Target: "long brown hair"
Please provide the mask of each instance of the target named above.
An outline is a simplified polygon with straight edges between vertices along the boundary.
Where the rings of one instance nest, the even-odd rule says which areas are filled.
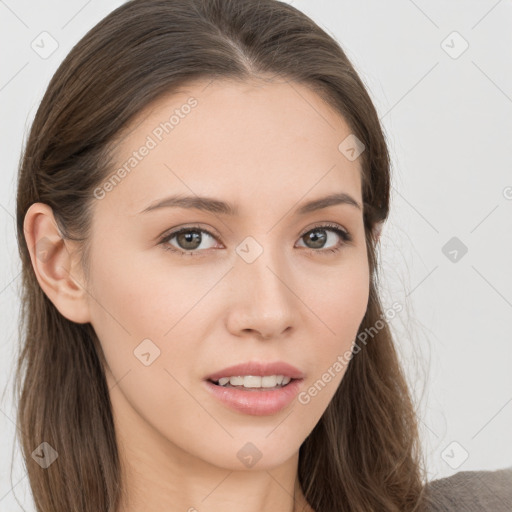
[[[41,202],[51,206],[62,237],[81,243],[84,270],[88,263],[87,249],[95,190],[108,176],[111,144],[145,106],[195,79],[222,78],[241,80],[275,75],[312,88],[345,119],[354,134],[366,146],[361,158],[365,232],[371,278],[367,311],[359,329],[360,333],[373,329],[371,338],[352,358],[340,385],[320,421],[300,447],[298,472],[304,495],[316,512],[362,511],[422,511],[424,472],[414,405],[393,342],[392,335],[377,292],[377,247],[370,230],[388,217],[390,193],[390,160],[384,135],[368,92],[338,43],[309,18],[291,5],[272,0],[131,0],[122,5],[93,27],[74,47],[54,74],[35,116],[20,164],[17,189],[17,237],[22,266],[22,288],[20,326],[21,345],[16,372],[19,438],[37,511],[42,512],[117,512],[122,485],[109,393],[103,368],[104,360],[100,344],[92,325],[74,323],[62,316],[37,283],[23,229],[24,217],[31,203]],[[58,450],[59,460],[43,471],[30,455],[44,441]]]

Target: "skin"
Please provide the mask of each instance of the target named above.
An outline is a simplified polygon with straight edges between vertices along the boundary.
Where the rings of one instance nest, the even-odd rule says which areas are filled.
[[[305,406],[296,400],[274,415],[254,416],[229,409],[208,393],[202,380],[215,371],[246,360],[290,362],[306,374],[301,390],[307,390],[346,350],[351,350],[368,304],[369,274],[362,211],[348,204],[339,204],[300,216],[293,213],[302,203],[337,191],[349,194],[362,205],[360,158],[350,162],[337,147],[352,132],[344,119],[304,85],[259,79],[248,82],[199,81],[159,100],[139,115],[116,149],[116,170],[141,146],[156,127],[192,96],[199,102],[104,198],[94,200],[89,281],[82,271],[77,246],[61,239],[50,207],[41,203],[32,204],[25,218],[25,232],[38,282],[63,316],[78,323],[91,322],[99,338],[109,367],[105,368],[110,393],[126,492],[118,512],[214,512],[278,510],[285,512],[308,510],[297,478],[298,450],[321,417],[343,377],[346,366]],[[206,195],[237,204],[241,213],[235,217],[181,208],[162,208],[146,213],[138,213],[152,203],[174,193]],[[183,256],[166,250],[158,237],[180,227],[198,224],[216,237],[204,234],[195,256]],[[330,222],[349,232],[354,239],[349,243],[328,229],[325,245],[308,242],[307,231]],[[149,338],[161,352],[147,367],[133,354],[142,340]],[[250,235],[264,250],[250,265],[235,250]],[[261,459],[249,469],[236,456],[248,441],[261,451]],[[33,246],[44,236],[52,243],[48,258],[38,259]],[[182,252],[192,246],[176,237],[165,243]],[[337,254],[325,250],[342,244]]]

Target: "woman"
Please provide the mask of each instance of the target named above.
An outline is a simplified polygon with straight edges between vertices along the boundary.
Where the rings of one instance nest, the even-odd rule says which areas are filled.
[[[227,511],[415,511],[426,510],[425,475],[415,411],[387,323],[402,305],[382,306],[377,289],[377,248],[379,233],[389,213],[389,155],[376,112],[363,84],[339,45],[303,13],[276,0],[130,0],[106,17],[75,46],[55,74],[36,114],[20,167],[17,200],[17,233],[23,268],[23,345],[18,364],[19,433],[37,511]]]

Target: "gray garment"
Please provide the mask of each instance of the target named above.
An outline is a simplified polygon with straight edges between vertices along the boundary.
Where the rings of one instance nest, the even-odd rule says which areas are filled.
[[[461,471],[451,476],[427,482],[426,488],[430,501],[429,512],[512,512],[512,467],[493,471]]]

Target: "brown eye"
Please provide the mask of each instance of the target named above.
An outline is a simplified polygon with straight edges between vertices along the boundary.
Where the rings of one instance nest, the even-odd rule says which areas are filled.
[[[202,240],[201,232],[197,231],[186,231],[175,235],[178,245],[182,248],[186,250],[195,249],[201,244]]]
[[[190,254],[194,252],[201,252],[211,247],[204,247],[201,249],[197,249],[202,245],[206,244],[210,239],[215,241],[215,237],[208,231],[204,229],[196,227],[188,227],[186,228],[182,228],[167,235],[160,242],[164,247],[164,249],[186,254]],[[170,243],[174,238],[176,241],[176,245]]]
[[[310,230],[301,236],[301,240],[303,240],[307,248],[317,252],[322,252],[322,250],[328,250],[335,253],[338,250],[344,245],[351,241],[352,239],[348,232],[344,231],[336,225],[325,225],[323,226],[318,226]],[[341,242],[337,242],[336,238],[341,239]],[[326,247],[329,243],[331,245]]]
[[[320,229],[316,229],[311,231],[303,237],[307,242],[305,243],[311,242],[312,246],[309,247],[321,249],[326,242],[328,238],[327,233],[326,235],[326,230]]]

